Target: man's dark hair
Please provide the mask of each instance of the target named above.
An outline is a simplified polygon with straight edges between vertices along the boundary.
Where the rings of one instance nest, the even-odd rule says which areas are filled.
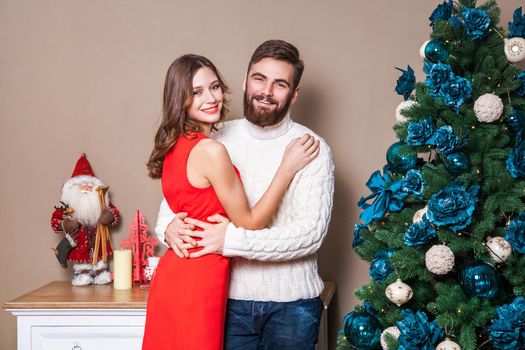
[[[248,68],[248,73],[253,65],[265,58],[271,58],[290,63],[294,68],[293,85],[294,83],[293,90],[297,87],[301,79],[304,68],[304,64],[299,55],[299,51],[294,45],[282,40],[267,40],[257,47],[250,60]]]

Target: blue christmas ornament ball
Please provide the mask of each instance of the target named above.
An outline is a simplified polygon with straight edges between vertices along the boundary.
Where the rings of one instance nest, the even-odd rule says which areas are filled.
[[[466,154],[461,152],[452,153],[445,156],[443,160],[445,167],[450,174],[454,175],[459,175],[466,172],[470,171],[470,159]]]
[[[512,113],[512,114],[507,117],[507,123],[510,129],[516,134],[517,134],[523,130],[525,126],[525,112],[521,110],[515,109],[514,109]]]
[[[402,142],[397,142],[390,146],[390,147],[387,151],[386,158],[388,165],[393,172],[400,173],[405,173],[410,170],[416,167],[417,159],[417,153],[408,146]]]
[[[379,322],[375,316],[367,313],[358,313],[353,311],[346,315],[343,321],[344,323],[344,333],[347,340],[352,347],[362,350],[373,350],[380,347],[380,338],[382,330]]]
[[[499,281],[497,272],[494,267],[482,261],[475,261],[462,268],[460,275],[460,284],[462,288],[467,295],[485,299],[490,299],[494,297],[498,290]]]
[[[435,63],[444,62],[448,58],[449,54],[448,50],[445,44],[440,40],[431,40],[426,44],[424,51],[425,57],[430,61]]]

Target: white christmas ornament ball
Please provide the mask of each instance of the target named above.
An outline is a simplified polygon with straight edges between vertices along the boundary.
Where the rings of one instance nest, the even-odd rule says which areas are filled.
[[[428,209],[428,206],[425,206],[425,207],[415,212],[414,216],[413,217],[413,223],[417,223],[422,221],[423,216],[427,213]]]
[[[520,37],[514,37],[516,38],[504,39],[504,46],[505,54],[509,62],[516,63],[523,61],[525,58],[525,39]]]
[[[502,237],[492,237],[488,236],[486,241],[487,249],[491,257],[495,262],[500,263],[506,261],[512,253],[512,248],[509,242]]]
[[[419,50],[419,54],[421,58],[426,58],[425,53],[425,49],[427,45],[431,40],[426,40],[428,41],[425,41],[422,45]]]
[[[413,294],[412,288],[408,285],[404,283],[398,278],[397,281],[389,285],[386,289],[385,294],[389,300],[399,306],[403,305],[407,302],[412,298]]]
[[[405,109],[412,107],[413,105],[417,105],[417,102],[410,100],[406,100],[408,101],[402,101],[397,107],[395,113],[397,122],[406,122],[408,119],[403,115],[401,113],[402,110]]]
[[[442,275],[446,274],[451,271],[454,266],[454,262],[455,260],[454,255],[451,249],[445,245],[434,245],[426,252],[425,259],[425,263],[427,268],[430,272],[438,275]]]
[[[477,119],[481,122],[490,123],[495,121],[499,119],[503,112],[504,106],[501,98],[494,94],[488,93],[481,96],[475,101],[474,105],[474,109]]]
[[[436,346],[436,350],[461,350],[461,347],[456,343],[447,338],[442,342],[440,343]]]
[[[386,333],[388,333],[395,337],[397,339],[400,335],[400,331],[397,327],[393,326],[387,328],[381,333],[380,340],[381,345],[384,350],[387,350],[387,345],[385,337]]]

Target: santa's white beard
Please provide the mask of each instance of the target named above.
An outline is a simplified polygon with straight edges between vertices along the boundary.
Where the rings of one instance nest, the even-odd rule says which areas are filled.
[[[74,215],[81,224],[89,226],[96,226],[101,213],[101,209],[100,205],[98,192],[95,190],[88,192],[83,192],[76,186],[72,187],[64,188],[61,197],[61,201],[73,208],[75,212]]]

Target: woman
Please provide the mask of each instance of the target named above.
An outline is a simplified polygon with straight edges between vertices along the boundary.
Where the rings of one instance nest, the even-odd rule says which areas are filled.
[[[153,178],[162,178],[163,193],[172,211],[188,213],[190,217],[204,221],[210,216],[217,213],[227,216],[235,225],[257,230],[266,226],[275,212],[294,175],[319,154],[319,142],[309,135],[292,141],[286,150],[279,168],[269,188],[256,205],[250,208],[237,170],[232,164],[225,147],[209,137],[217,122],[223,120],[226,111],[224,95],[228,90],[214,65],[204,57],[195,55],[184,55],[173,62],[167,73],[164,90],[162,121],[155,138],[155,145],[148,163],[149,175]],[[229,258],[213,254],[194,259],[181,259],[169,248],[158,266],[149,296],[143,349],[223,350],[223,332],[229,277]]]

